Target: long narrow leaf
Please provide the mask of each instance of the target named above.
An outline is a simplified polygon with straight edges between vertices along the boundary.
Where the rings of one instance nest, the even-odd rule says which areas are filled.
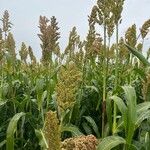
[[[136,94],[134,88],[130,86],[123,86],[124,92],[125,92],[125,96],[127,101],[127,108],[126,117],[124,118],[124,122],[126,133],[126,139],[127,143],[129,146],[130,148],[131,143],[135,128],[136,121],[137,119],[136,104]]]
[[[42,150],[47,150],[49,148],[46,140],[43,132],[41,131],[43,130],[35,130],[35,133],[39,140],[39,145],[41,146]]]
[[[7,103],[7,101],[0,101],[0,106],[1,106]]]
[[[98,144],[97,150],[110,150],[115,147],[121,144],[125,144],[126,143],[125,139],[121,138],[123,137],[115,136],[111,136],[104,138],[101,142],[100,140],[99,146]]]
[[[79,131],[78,127],[71,125],[65,125],[67,126],[62,126],[61,128],[61,132],[68,131],[66,132],[71,132],[73,136],[76,136],[83,135],[82,131],[81,133],[80,130]]]
[[[127,108],[125,104],[122,99],[117,96],[112,96],[111,99],[115,102],[118,107],[118,108],[123,115],[124,115],[125,111],[126,113]]]
[[[145,146],[146,150],[150,150],[150,134],[147,132],[145,136]]]
[[[84,117],[91,126],[99,139],[100,137],[100,135],[97,124],[94,122],[96,121],[92,120],[94,119],[89,116],[84,116]]]
[[[108,92],[106,102],[106,112],[107,116],[108,120],[107,118],[108,122],[109,129],[110,133],[112,129],[112,109],[113,109],[112,105],[112,101],[110,97],[112,96],[112,93],[110,92]]]
[[[136,127],[139,127],[144,120],[150,118],[150,110],[148,110],[140,114],[139,115],[137,118],[136,125],[135,123]]]
[[[125,43],[126,46],[132,54],[136,56],[145,66],[150,66],[150,64],[146,58],[139,52],[137,51],[139,50],[134,49],[134,48],[126,44]]]
[[[90,126],[85,122],[84,123],[83,121],[82,126],[86,134],[88,135],[92,134],[92,130]]]
[[[150,108],[150,102],[146,102],[138,104],[136,110],[137,108],[137,114],[142,114],[140,113],[144,112]]]
[[[1,142],[0,145],[0,149],[6,144],[6,140],[5,140]]]
[[[14,133],[15,133],[17,129],[17,125],[18,121],[21,117],[25,115],[26,114],[22,112],[20,113],[15,114],[15,115],[11,120],[8,126],[7,130],[7,134],[6,137],[7,135],[6,139],[7,143],[6,141],[6,150],[14,150]]]

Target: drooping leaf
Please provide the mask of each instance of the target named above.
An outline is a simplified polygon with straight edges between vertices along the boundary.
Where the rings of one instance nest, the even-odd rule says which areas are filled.
[[[61,128],[61,132],[68,131],[66,132],[71,132],[73,136],[78,136],[83,135],[82,131],[81,133],[77,126],[71,125],[65,125],[67,126],[62,126]]]
[[[127,44],[125,44],[129,51],[134,55],[146,66],[150,66],[150,62],[137,50]]]
[[[125,138],[124,140],[122,137],[116,136],[109,136],[105,138],[101,141],[100,142],[98,145],[97,150],[110,150],[115,147],[121,144],[126,144]]]
[[[147,132],[145,136],[145,150],[150,150],[150,133]]]
[[[40,110],[42,106],[42,95],[44,94],[43,90],[44,86],[44,80],[42,79],[37,79],[36,82],[36,89],[37,95],[38,109]]]
[[[139,127],[144,120],[150,118],[150,110],[146,110],[148,111],[142,112],[142,113],[138,115],[135,125],[136,125],[136,128]]]
[[[150,102],[146,102],[138,104],[136,110],[137,108],[137,114],[141,114],[141,113],[146,111],[146,110],[150,108]]]
[[[122,99],[117,96],[112,96],[111,98],[116,104],[121,113],[124,115],[127,109],[126,105],[125,104]]]
[[[42,130],[36,130],[35,128],[35,133],[39,140],[39,145],[41,146],[42,150],[47,150],[49,148],[46,140],[44,134]]]
[[[147,88],[146,96],[144,97],[146,97],[145,100],[146,101],[150,101],[150,83]]]
[[[87,135],[92,134],[92,130],[90,126],[85,122],[84,123],[83,121],[82,126],[84,130]]]
[[[111,97],[112,93],[109,92],[107,95],[106,102],[106,112],[108,120],[109,131],[113,130],[112,129],[112,107],[113,109],[112,105],[112,101],[110,97]]]
[[[6,140],[5,140],[1,142],[0,145],[0,149],[6,144]]]
[[[47,91],[44,91],[42,95],[42,103],[44,101],[47,96]]]
[[[98,91],[97,87],[93,86],[85,86],[85,88],[90,89],[98,93],[99,93],[99,89]]]
[[[0,101],[0,106],[1,106],[7,103],[7,101]]]
[[[15,114],[11,120],[10,121],[7,129],[6,142],[7,140],[6,145],[6,150],[14,150],[14,133],[16,132],[17,128],[17,124],[20,118],[26,114],[22,112],[20,113]]]
[[[136,104],[136,93],[133,87],[129,86],[123,86],[123,89],[125,93],[125,95],[127,102],[127,109],[126,114],[124,120],[126,139],[127,143],[129,146],[130,148],[131,143],[135,128],[136,121],[137,119]]]
[[[96,134],[99,139],[100,137],[100,135],[97,124],[95,123],[94,119],[89,116],[84,116],[84,117],[90,125]]]

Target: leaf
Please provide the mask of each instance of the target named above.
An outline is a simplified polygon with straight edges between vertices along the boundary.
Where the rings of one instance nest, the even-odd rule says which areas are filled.
[[[92,130],[90,126],[85,122],[83,122],[82,125],[83,128],[87,135],[88,135],[92,134]]]
[[[122,137],[116,136],[109,136],[105,138],[101,141],[100,142],[98,145],[97,150],[110,150],[115,147],[121,144],[126,144],[125,138],[124,140]]]
[[[2,141],[0,144],[0,148],[1,148],[6,144],[6,140]]]
[[[36,130],[35,128],[35,133],[39,140],[39,145],[41,146],[42,150],[47,150],[49,148],[46,140],[44,134],[42,130]]]
[[[144,120],[150,118],[150,110],[148,110],[140,114],[139,115],[137,118],[137,120],[135,124],[137,129],[137,127],[139,127]]]
[[[74,135],[72,136],[78,136],[83,135],[82,131],[81,133],[77,126],[71,125],[65,125],[67,126],[62,126],[61,128],[61,132],[68,131],[66,132],[70,132]]]
[[[145,136],[145,148],[146,150],[150,150],[150,134],[147,132]]]
[[[37,79],[36,82],[36,90],[38,94],[40,91],[40,94],[42,90],[43,92],[44,84],[44,79]]]
[[[46,98],[47,96],[47,91],[44,91],[42,95],[42,101],[43,103]]]
[[[37,79],[36,81],[36,85],[37,99],[38,105],[38,109],[39,111],[42,107],[42,102],[43,98],[46,94],[45,90],[43,93],[44,85],[44,80],[42,79]]]
[[[124,126],[125,127],[127,123],[126,119],[127,121],[127,115],[126,111],[127,113],[127,108],[125,104],[122,99],[117,96],[113,95],[115,96],[112,96],[111,98],[117,106],[119,110],[122,114],[123,119],[121,120],[125,122],[123,122],[124,124],[123,123]],[[115,128],[115,132],[118,132],[118,129],[117,128],[119,127]],[[120,125],[119,124],[119,126],[120,126]]]
[[[124,89],[125,95],[127,102],[127,111],[125,116],[127,117],[124,117],[124,121],[126,138],[127,143],[129,146],[130,148],[131,143],[135,128],[135,124],[137,119],[136,104],[136,93],[133,87],[129,86],[123,86],[122,88]]]
[[[118,122],[117,123],[116,133],[122,131],[123,126],[124,128],[124,123],[123,118],[120,118]]]
[[[15,133],[17,129],[17,125],[18,121],[21,117],[25,115],[26,114],[22,112],[20,113],[15,114],[11,120],[10,121],[7,129],[6,142],[6,150],[14,150],[14,133]]]
[[[125,44],[129,51],[134,55],[146,66],[150,66],[150,64],[146,58],[137,50],[130,46],[126,44]]]
[[[98,93],[99,93],[99,91],[97,87],[93,86],[85,86],[85,88],[90,89]]]
[[[113,105],[112,107],[112,101],[110,97],[111,97],[112,93],[110,92],[108,92],[106,100],[106,112],[107,116],[108,120],[107,118],[108,121],[109,131],[113,130],[112,129],[112,109]]]
[[[94,119],[89,116],[83,116],[91,126],[99,139],[100,137],[100,135],[97,124],[95,123]]]
[[[137,114],[140,114],[150,108],[150,102],[146,102],[138,104],[136,110],[137,108]]]
[[[125,104],[122,99],[117,96],[112,96],[111,99],[115,102],[118,107],[118,108],[123,115],[124,115],[127,109],[126,105]]]
[[[145,70],[142,68],[136,68],[132,69],[134,70],[136,74],[140,75],[145,81],[146,79]]]
[[[7,103],[7,101],[0,101],[0,106],[1,106]]]
[[[145,101],[150,101],[150,84],[148,84],[146,95],[145,98],[146,96]]]
[[[135,124],[137,128],[139,125],[137,124],[141,124],[144,119],[145,121],[145,119],[150,117],[148,114],[150,114],[146,111],[150,108],[150,102],[143,102],[145,103],[141,103],[137,105],[136,109],[137,115],[137,119]],[[123,128],[122,127],[124,123],[123,119],[121,118],[118,123],[117,129],[119,132],[119,128]]]

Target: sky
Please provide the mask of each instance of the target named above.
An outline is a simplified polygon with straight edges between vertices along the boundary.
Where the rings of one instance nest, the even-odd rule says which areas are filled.
[[[10,20],[14,25],[12,31],[16,41],[16,45],[18,49],[23,41],[24,42],[32,47],[35,54],[39,59],[41,56],[40,41],[37,35],[39,32],[38,24],[39,22],[39,15],[43,15],[49,18],[55,15],[59,24],[61,36],[60,43],[61,48],[64,49],[67,44],[68,40],[69,33],[73,26],[77,26],[77,30],[83,40],[85,38],[88,31],[88,23],[87,19],[94,4],[96,4],[96,0],[0,0],[0,18],[2,17],[4,10],[8,10],[10,14]],[[122,13],[122,18],[123,20],[120,26],[119,32],[120,36],[124,34],[128,27],[135,23],[139,29],[146,20],[150,19],[150,0],[125,0],[124,9]],[[147,40],[145,43],[146,46],[150,41]]]

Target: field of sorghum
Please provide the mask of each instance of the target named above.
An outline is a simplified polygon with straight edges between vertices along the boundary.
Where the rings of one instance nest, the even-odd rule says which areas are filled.
[[[88,19],[89,23],[89,29],[85,40],[82,42],[75,26],[71,31],[65,51],[61,50],[59,46],[59,41],[60,35],[58,22],[54,16],[49,19],[44,16],[40,16],[39,23],[39,32],[38,36],[41,40],[41,44],[42,57],[40,61],[36,60],[32,48],[23,42],[19,51],[19,58],[16,53],[15,41],[11,32],[12,24],[9,18],[9,14],[6,9],[1,19],[2,26],[0,28],[0,149],[3,150],[96,150],[150,150],[150,64],[149,60],[150,54],[150,49],[143,50],[144,41],[146,38],[150,28],[150,20],[145,21],[142,27],[138,30],[135,24],[128,28],[125,34],[120,38],[118,34],[119,26],[121,23],[121,16],[124,0],[98,0],[91,12]],[[99,26],[104,30],[100,33],[94,27]],[[110,40],[115,37],[115,41],[113,44]],[[143,56],[143,51],[147,53]]]

